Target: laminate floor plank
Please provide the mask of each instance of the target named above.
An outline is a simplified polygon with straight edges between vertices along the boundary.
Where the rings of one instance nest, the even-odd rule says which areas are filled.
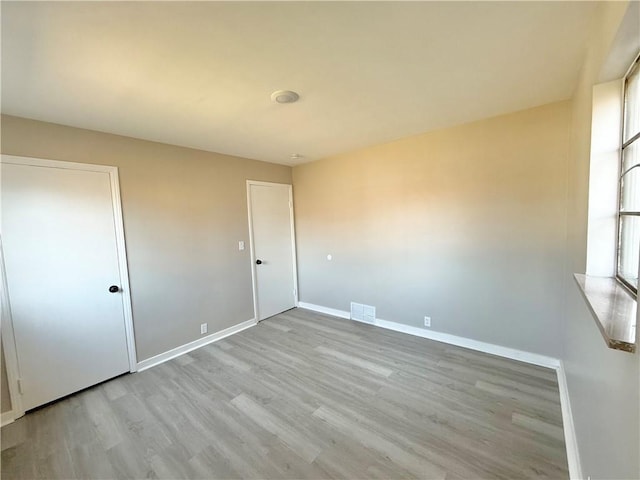
[[[121,376],[43,407],[2,428],[2,479],[182,478],[266,479],[465,479],[568,478],[568,472],[557,378],[552,370],[296,308],[266,320],[251,328],[139,373]]]
[[[557,385],[557,380],[555,371],[547,368],[524,363],[507,359],[484,353],[461,348],[449,347],[445,350],[445,354],[455,358],[462,359],[475,365],[480,370],[487,370],[500,373],[502,375],[517,374],[522,374],[529,381],[539,381],[546,382],[547,386]]]

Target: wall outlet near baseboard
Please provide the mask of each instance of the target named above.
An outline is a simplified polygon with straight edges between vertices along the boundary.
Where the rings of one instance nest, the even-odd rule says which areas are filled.
[[[208,331],[208,324],[206,323],[202,323],[200,326],[200,331],[201,335],[206,334]]]
[[[431,317],[427,316],[424,316],[424,326],[426,327],[430,327],[431,325]]]

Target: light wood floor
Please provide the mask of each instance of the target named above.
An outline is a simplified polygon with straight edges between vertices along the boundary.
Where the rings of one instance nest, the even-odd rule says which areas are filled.
[[[296,309],[266,320],[255,327],[138,374],[125,375],[35,411],[2,429],[2,478],[362,478],[488,478],[568,478],[557,382],[553,371],[366,325]]]

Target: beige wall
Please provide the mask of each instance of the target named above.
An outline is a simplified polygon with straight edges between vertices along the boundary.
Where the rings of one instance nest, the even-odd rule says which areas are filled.
[[[434,132],[295,167],[293,171],[301,301],[348,311],[350,300],[376,306],[378,318],[420,327],[425,315],[431,316],[433,330],[542,354],[559,357],[564,273],[569,105],[563,102]]]
[[[571,106],[572,120],[571,144],[569,167],[568,253],[567,266],[564,277],[567,281],[565,327],[563,334],[563,362],[565,367],[584,478],[599,479],[621,479],[640,478],[640,417],[640,371],[639,356],[613,350],[607,348],[586,305],[571,278],[573,272],[584,272],[586,263],[587,224],[591,124],[592,90],[627,6],[626,2],[608,2],[600,5],[592,36],[589,50]]]
[[[289,167],[57,125],[2,115],[1,153],[42,158],[117,166],[119,170],[138,362],[200,338],[200,324],[206,322],[211,333],[253,318],[250,253],[248,248],[238,252],[238,240],[248,241],[246,179],[291,183],[291,171]]]

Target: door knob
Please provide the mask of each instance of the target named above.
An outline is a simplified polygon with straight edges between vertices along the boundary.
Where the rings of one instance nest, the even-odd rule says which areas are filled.
[[[263,263],[262,260],[258,259],[257,258],[256,263],[257,265],[261,265]]]
[[[119,291],[120,290],[118,286],[114,285],[110,286],[109,289],[108,289],[110,293],[115,293]]]

